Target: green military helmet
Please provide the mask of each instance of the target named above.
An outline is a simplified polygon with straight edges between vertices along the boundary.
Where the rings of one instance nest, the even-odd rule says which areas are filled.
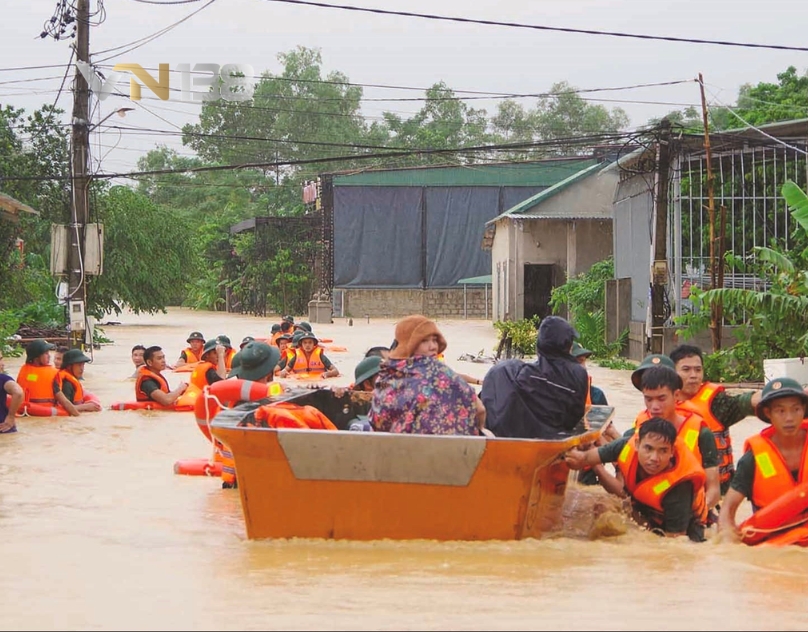
[[[675,371],[675,365],[669,356],[662,354],[652,354],[645,357],[642,362],[632,374],[631,379],[632,383],[637,390],[642,390],[641,384],[642,376],[645,370],[657,366],[665,366]]]
[[[800,398],[804,406],[808,406],[808,394],[806,394],[801,384],[792,378],[784,377],[773,379],[766,384],[762,391],[761,398],[756,408],[756,416],[766,423],[772,423],[763,410],[765,406],[771,404],[774,400],[785,397],[796,397]]]
[[[61,369],[65,369],[72,364],[92,362],[91,358],[87,356],[79,349],[70,349],[63,354]]]
[[[357,386],[375,375],[379,373],[381,362],[384,360],[378,356],[371,356],[363,359],[355,368],[355,376],[354,385]]]
[[[202,352],[202,356],[211,351],[215,350],[218,343],[219,345],[218,339],[211,339],[206,341]]]

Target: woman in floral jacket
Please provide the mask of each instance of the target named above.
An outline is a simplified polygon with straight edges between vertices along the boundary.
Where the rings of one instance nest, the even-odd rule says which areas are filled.
[[[396,433],[479,435],[485,420],[485,409],[472,387],[449,367],[436,357],[446,349],[446,342],[435,323],[423,316],[413,315],[402,320],[396,325],[395,346],[381,365],[376,384],[369,418],[376,430]]]

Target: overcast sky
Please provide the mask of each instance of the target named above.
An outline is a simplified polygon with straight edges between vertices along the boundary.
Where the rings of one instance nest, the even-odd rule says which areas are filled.
[[[702,71],[708,90],[708,100],[715,105],[733,103],[741,84],[776,80],[776,74],[793,64],[802,73],[808,66],[808,53],[654,41],[465,24],[285,4],[263,0],[218,0],[164,35],[122,56],[102,51],[147,37],[201,8],[207,1],[161,7],[132,0],[106,1],[106,21],[90,30],[90,44],[96,60],[112,56],[106,63],[136,63],[148,68],[167,62],[173,70],[181,63],[250,64],[256,72],[281,70],[276,55],[300,45],[321,49],[325,71],[340,70],[356,83],[425,87],[444,79],[452,89],[513,93],[534,93],[548,90],[553,83],[564,80],[579,88],[598,88],[693,79]],[[746,5],[715,0],[476,0],[336,0],[332,3],[562,27],[808,47],[805,31],[808,4],[785,0]],[[69,42],[38,37],[57,4],[57,0],[7,0],[1,49],[0,103],[32,110],[55,99],[65,69],[7,70],[15,67],[66,64],[70,56]],[[109,97],[97,107],[95,122],[120,107],[136,107],[123,118],[113,117],[107,123],[171,131],[198,118],[200,104],[182,104],[174,91],[168,101],[159,101],[144,87],[141,108],[124,97]],[[632,127],[687,105],[699,106],[698,84],[686,84],[602,93],[592,96],[633,101],[629,103],[603,102],[607,107],[620,106],[629,114]],[[150,133],[131,134],[108,131],[93,134],[94,153],[105,173],[132,170],[139,156],[161,142],[190,155],[175,136]],[[362,114],[376,118],[385,110],[408,114],[418,109],[419,103],[367,102]],[[411,91],[365,88],[365,97],[423,96]],[[69,113],[72,106],[72,69],[58,105]],[[495,113],[496,101],[471,101],[472,105]],[[171,73],[172,87],[179,87],[178,75]]]

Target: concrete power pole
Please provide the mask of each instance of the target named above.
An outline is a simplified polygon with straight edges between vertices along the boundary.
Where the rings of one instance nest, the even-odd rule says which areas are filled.
[[[667,240],[668,210],[668,191],[670,160],[670,141],[671,127],[668,119],[663,119],[657,143],[657,175],[655,191],[655,230],[653,238],[654,249],[651,276],[651,323],[650,352],[658,354],[663,353],[664,344],[664,324],[668,315],[667,305],[668,265]]]
[[[89,86],[81,73],[76,69],[73,96],[71,151],[72,192],[71,217],[69,225],[68,276],[68,304],[70,315],[71,330],[70,334],[71,348],[82,348],[86,329],[86,276],[84,272],[85,242],[85,232],[89,217]],[[89,0],[77,0],[76,9],[76,43],[75,52],[76,60],[89,63]]]

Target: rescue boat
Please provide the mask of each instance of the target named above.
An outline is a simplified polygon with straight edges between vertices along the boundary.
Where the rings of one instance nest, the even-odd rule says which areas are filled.
[[[514,439],[462,436],[416,435],[347,431],[350,421],[369,410],[372,393],[297,388],[274,401],[312,406],[328,416],[338,431],[262,427],[255,415],[256,403],[221,410],[211,422],[211,433],[232,450],[248,539],[309,538],[360,540],[394,539],[475,540],[516,540],[541,537],[558,528],[570,471],[561,456],[574,446],[595,441],[614,415],[614,407],[593,406],[574,430],[550,439]]]

